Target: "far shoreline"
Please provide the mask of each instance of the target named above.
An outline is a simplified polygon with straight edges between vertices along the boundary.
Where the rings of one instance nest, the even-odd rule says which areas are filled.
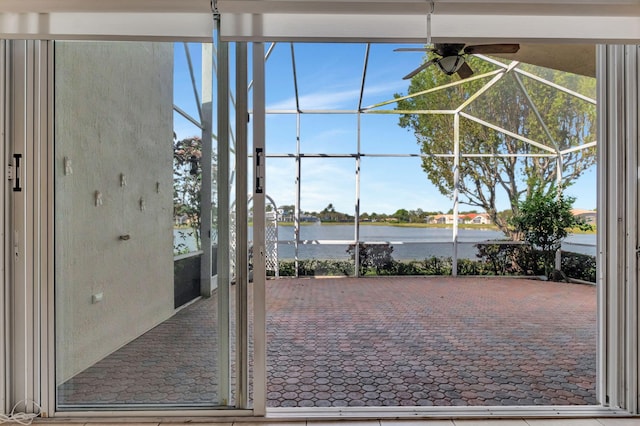
[[[393,227],[416,228],[452,229],[452,225],[450,224],[407,223],[379,222],[360,222],[360,226],[388,226]],[[457,226],[461,229],[471,229],[480,230],[499,231],[496,225],[482,224],[460,224]],[[335,226],[339,225],[352,226],[354,222],[311,222],[301,221],[300,226]],[[589,231],[584,231],[577,228],[573,229],[568,233],[573,234],[597,234],[597,230],[595,227]],[[174,227],[174,230],[187,230],[192,229],[189,225],[179,225]],[[278,226],[294,226],[294,222],[278,222]],[[249,226],[252,226],[252,222],[249,222]]]
[[[418,223],[379,222],[361,221],[359,226],[386,226],[397,227],[420,228],[436,228],[451,229],[453,224],[440,224]],[[354,221],[344,222],[309,222],[301,221],[300,226],[318,226],[353,225]],[[498,230],[497,226],[485,224],[459,224],[459,228],[466,228],[488,230]],[[294,222],[278,222],[278,225],[285,226],[294,226]]]
[[[366,221],[360,222],[360,226],[386,226],[395,227],[418,228],[453,229],[453,224],[410,223],[386,222],[375,222]],[[500,231],[496,225],[488,224],[459,224],[458,227],[462,229],[488,230],[495,231]],[[300,226],[325,226],[348,225],[353,225],[354,221],[346,222],[309,222],[301,221]],[[570,234],[596,234],[598,230],[594,229],[590,231],[583,231],[577,228],[570,231]],[[294,222],[278,222],[278,225],[283,226],[294,226]]]

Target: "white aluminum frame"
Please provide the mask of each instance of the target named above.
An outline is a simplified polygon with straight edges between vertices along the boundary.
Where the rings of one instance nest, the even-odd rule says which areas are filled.
[[[255,415],[262,416],[266,414],[267,385],[266,380],[267,373],[266,322],[266,265],[265,252],[266,248],[265,235],[265,208],[266,196],[265,173],[265,156],[257,153],[264,153],[265,145],[265,90],[265,71],[264,45],[260,43],[252,43],[253,81],[252,92],[253,98],[253,171],[253,263],[254,267],[253,288],[253,342],[254,346],[253,381],[253,409]]]
[[[601,376],[598,390],[600,399],[612,407],[620,407],[638,415],[639,327],[638,320],[638,250],[639,246],[638,219],[639,202],[638,167],[640,163],[637,146],[640,141],[638,134],[640,95],[640,57],[637,46],[598,46],[598,59],[599,132],[605,145],[599,151],[600,164],[598,182],[600,192],[598,226],[607,231],[598,234],[598,277],[601,284],[599,291],[599,343],[600,347],[598,365]]]
[[[394,416],[414,417],[418,415],[463,416],[489,416],[497,414],[507,416],[573,416],[637,412],[638,376],[637,261],[635,257],[638,239],[637,214],[638,209],[637,150],[632,159],[623,160],[627,150],[638,143],[638,99],[637,92],[638,70],[637,47],[599,47],[598,70],[602,80],[598,95],[609,100],[599,106],[600,132],[608,137],[599,151],[602,162],[598,182],[601,197],[598,206],[600,211],[599,226],[607,231],[599,235],[599,278],[602,285],[599,290],[600,328],[599,395],[609,397],[610,412],[604,407],[557,407],[553,409],[522,407],[511,409],[472,408],[448,412],[444,410],[421,411],[417,409],[395,410]],[[30,263],[18,278],[38,293],[21,292],[24,304],[7,297],[2,318],[8,324],[9,315],[22,316],[21,324],[15,324],[37,338],[33,347],[23,341],[20,349],[15,349],[17,342],[7,342],[19,357],[19,363],[33,367],[28,370],[41,376],[42,382],[33,377],[16,378],[18,385],[5,393],[5,406],[15,393],[39,393],[46,414],[54,416],[53,383],[53,299],[51,295],[53,280],[52,216],[53,206],[51,140],[52,86],[46,88],[47,97],[40,97],[38,105],[33,104],[34,86],[52,81],[51,59],[42,56],[51,45],[34,42],[29,49],[47,64],[40,75],[26,72],[21,76],[23,83],[31,76],[23,94],[33,111],[38,111],[32,123],[47,131],[38,134],[41,145],[32,153],[28,184],[33,186],[33,199],[23,203],[34,209],[22,209],[21,215],[28,213],[32,224],[36,223],[36,235],[25,232],[19,233],[20,238],[5,235],[5,243],[11,239],[22,250],[25,242],[34,243]],[[378,409],[333,411],[325,410],[305,410],[305,416],[342,417],[385,417],[388,413]],[[610,26],[620,25],[620,30],[611,35],[638,42],[640,27],[635,16],[605,21]],[[17,109],[24,111],[24,105],[10,104],[4,113],[6,126],[19,127],[14,115]],[[254,414],[252,410],[199,411],[197,415],[233,416]],[[122,411],[105,412],[63,413],[69,417],[106,416],[122,416]],[[549,20],[555,31],[565,27],[567,37],[581,37],[582,32],[568,34],[574,27],[555,24]],[[167,416],[165,411],[126,412],[128,415]],[[601,35],[592,33],[593,27],[584,24],[584,39]],[[194,411],[176,411],[169,414],[178,416],[194,416]],[[0,372],[5,384],[14,381],[13,375]],[[624,95],[629,89],[632,95],[621,104],[615,98]],[[46,34],[34,30],[28,34],[35,38],[45,38]],[[100,39],[114,39],[116,30],[109,34],[96,35]],[[377,29],[393,28],[386,19]],[[322,24],[322,20],[315,17],[312,29]],[[625,117],[625,125],[617,125],[619,117]],[[0,21],[3,30],[7,22],[4,15]],[[596,16],[593,20],[594,25],[600,24],[602,20]],[[21,74],[12,61],[13,73]],[[5,252],[5,259],[11,260],[14,256]],[[86,39],[86,35],[77,33],[77,37]],[[28,315],[36,321],[28,324]],[[500,25],[483,25],[484,29]],[[533,26],[539,32],[546,28]],[[630,61],[624,62],[625,55],[629,55]],[[551,32],[548,36],[562,38]],[[46,240],[41,246],[39,236]],[[17,281],[13,279],[9,283],[14,286]],[[618,61],[627,67],[616,66]],[[36,44],[43,48],[37,52]],[[15,32],[12,37],[24,34]]]
[[[453,130],[452,153],[429,154],[433,157],[451,158],[453,162],[454,178],[454,187],[452,192],[453,206],[453,221],[451,241],[452,247],[452,275],[457,276],[458,252],[458,225],[460,198],[459,186],[460,180],[460,161],[465,158],[516,158],[553,157],[557,159],[557,183],[561,183],[563,158],[565,154],[597,146],[597,141],[588,142],[575,147],[559,150],[558,146],[536,106],[533,102],[520,76],[524,76],[560,91],[581,101],[596,105],[596,100],[562,86],[519,68],[520,63],[514,60],[507,64],[483,55],[476,55],[481,59],[498,67],[498,69],[400,97],[363,107],[362,103],[369,59],[370,42],[366,44],[358,105],[356,110],[333,110],[301,109],[297,77],[297,69],[293,42],[289,42],[291,51],[292,80],[296,106],[295,110],[266,110],[264,114],[296,114],[296,153],[267,153],[267,158],[296,158],[296,190],[294,220],[294,240],[280,240],[279,244],[294,244],[294,254],[295,276],[299,277],[299,250],[301,244],[355,244],[355,253],[354,276],[359,276],[359,252],[360,243],[373,243],[360,240],[360,161],[362,157],[427,157],[423,154],[364,154],[361,149],[361,114],[396,114],[453,115]],[[309,242],[300,239],[301,215],[300,204],[301,192],[302,158],[353,158],[355,162],[355,202],[354,239],[349,241],[335,240],[316,240]],[[490,90],[508,74],[513,75],[521,91],[531,106],[538,122],[551,142],[551,146],[542,142],[536,141],[488,122],[463,111],[484,93]],[[345,154],[319,153],[301,153],[300,126],[301,116],[305,114],[328,114],[353,115],[357,116],[356,141],[356,152]],[[499,154],[466,153],[460,151],[460,118],[464,118],[541,150],[543,153]],[[491,79],[476,92],[454,109],[450,110],[394,110],[382,108],[402,100],[420,96],[464,84],[470,81],[487,78]],[[561,263],[560,252],[556,256],[556,263]],[[268,51],[271,52],[277,43],[273,43]],[[267,55],[263,61],[269,60]]]
[[[201,77],[202,83],[201,88],[202,94],[199,93],[194,69],[188,44],[184,42],[184,47],[195,101],[198,112],[198,118],[194,118],[178,105],[173,104],[173,110],[202,131],[202,156],[200,161],[202,168],[201,206],[212,206],[212,168],[207,166],[212,164],[213,154],[213,141],[217,142],[218,152],[228,152],[229,107],[228,44],[219,40],[218,26],[216,23],[215,41],[203,43],[201,47],[202,68]],[[230,370],[231,366],[229,290],[229,232],[218,233],[219,248],[216,261],[217,273],[216,277],[211,277],[213,261],[212,254],[212,209],[204,208],[201,213],[201,225],[200,234],[202,251],[189,254],[186,256],[201,255],[202,260],[200,274],[201,296],[210,297],[216,289],[218,296],[217,312],[218,316],[217,322],[218,350],[217,365],[219,402],[221,406],[228,406],[230,402]],[[220,208],[216,220],[224,230],[229,228],[229,215],[223,213],[229,211],[229,192],[217,190]],[[229,155],[218,155],[219,173],[216,177],[220,188],[228,188]],[[217,92],[221,94],[216,99],[217,108],[220,112],[215,119],[219,134],[213,132],[214,75]],[[221,66],[216,67],[216,58]]]
[[[200,232],[201,246],[204,251],[201,262],[200,280],[201,284],[201,296],[210,297],[213,291],[212,268],[212,185],[213,131],[212,127],[213,113],[213,79],[214,75],[213,64],[214,59],[212,42],[202,44],[201,50],[202,66],[202,98],[198,105],[200,111],[202,126],[202,155],[201,160],[202,180],[200,198],[201,196],[201,228]],[[196,85],[193,85],[198,100]]]
[[[9,344],[7,336],[7,315],[9,311],[9,307],[6,298],[6,285],[0,291],[0,343],[0,363],[0,413],[3,414],[10,411],[10,407],[7,407],[8,402],[6,394],[8,390],[6,356],[9,348]],[[6,50],[7,41],[0,39],[0,58],[1,62],[0,69],[0,143],[2,143],[2,149],[0,149],[0,164],[7,164],[6,160],[8,141],[5,128],[7,122],[6,111],[5,107],[8,101],[6,94],[7,81],[6,72],[7,64],[9,63]],[[0,195],[3,201],[0,211],[0,233],[3,242],[0,246],[0,275],[5,283],[10,282],[6,266],[11,258],[7,257],[8,249],[8,242],[6,237],[9,230],[9,224],[6,220],[6,196],[8,184],[5,182],[0,188]]]
[[[218,237],[217,268],[218,317],[218,331],[220,351],[225,348],[225,353],[220,352],[218,360],[218,372],[230,372],[230,309],[229,305],[230,291],[230,258],[229,229],[230,195],[229,186],[230,169],[229,146],[229,60],[228,43],[219,40],[219,17],[216,17],[216,29],[215,36],[217,64],[217,137],[218,169],[217,173],[218,191],[217,231]],[[218,388],[221,403],[226,406],[230,400],[231,387],[229,374],[225,374],[220,377]]]
[[[8,64],[5,97],[8,101],[5,117],[7,148],[11,154],[22,154],[20,171],[14,168],[12,184],[19,177],[22,190],[17,192],[7,188],[5,195],[8,237],[4,240],[11,243],[11,256],[7,252],[5,276],[8,281],[5,306],[6,335],[10,345],[5,358],[7,365],[5,372],[6,398],[5,409],[19,401],[24,402],[17,408],[27,412],[35,412],[47,416],[49,412],[47,388],[51,382],[50,370],[53,346],[48,332],[53,331],[52,323],[48,322],[51,314],[51,288],[47,285],[52,276],[52,174],[52,111],[50,102],[52,98],[52,72],[51,43],[43,41],[6,41],[4,54]]]
[[[229,82],[228,67],[228,43],[217,40],[219,50],[215,50],[211,39],[202,48],[202,96],[198,93],[188,47],[185,42],[185,50],[200,119],[193,118],[178,106],[174,105],[174,110],[202,130],[203,151],[202,164],[211,164],[212,144],[213,140],[218,140],[218,152],[230,152],[229,150],[221,151],[228,142],[230,133],[229,112],[229,98],[233,103],[233,98],[228,89]],[[247,382],[245,386],[239,381],[235,385],[236,395],[245,395],[243,406],[236,402],[237,408],[231,409],[227,408],[231,393],[230,385],[229,306],[228,302],[229,288],[229,263],[225,261],[224,251],[219,250],[217,286],[219,292],[218,305],[218,350],[218,366],[220,374],[218,388],[221,404],[220,408],[203,410],[126,410],[127,415],[136,416],[186,416],[190,415],[228,417],[256,415],[255,409],[248,408],[248,361],[246,366],[243,380]],[[64,411],[56,412],[56,388],[50,389],[55,382],[55,367],[54,356],[49,356],[48,361],[48,378],[43,380],[42,394],[47,400],[47,405],[40,404],[49,416],[61,416],[73,418],[90,416],[99,417],[120,417],[124,412],[117,409],[94,411]],[[50,280],[47,289],[49,294],[48,321],[42,324],[47,327],[47,333],[42,333],[44,339],[53,343],[54,329],[53,264],[53,224],[49,228],[50,235],[48,242],[50,253]],[[203,239],[203,257],[209,257],[209,261],[202,261],[201,277],[205,288],[203,292],[210,294],[212,287],[206,288],[208,283],[214,284],[211,279],[211,245]],[[53,55],[50,55],[48,77],[51,81],[48,103],[42,103],[41,108],[50,113],[51,136],[49,140],[53,142]],[[211,122],[213,81],[207,81],[217,75],[218,100],[218,135],[213,134],[213,127]],[[211,195],[211,169],[203,168],[203,204],[210,205]],[[228,156],[219,155],[219,173],[223,173],[226,167],[226,186],[224,177],[219,183],[220,188],[229,187],[229,165]],[[47,181],[49,187],[49,194],[54,194],[53,163],[53,151],[50,145],[50,161],[44,165],[51,175]],[[248,328],[243,338],[239,338],[236,350],[243,350],[244,358],[248,359]],[[201,234],[210,238],[211,226],[211,211],[208,219],[204,216]],[[246,290],[244,295],[239,296],[235,303],[247,305]],[[247,328],[246,309],[236,315],[245,315],[243,328]],[[228,240],[228,233],[219,232],[219,238]],[[217,191],[226,197],[228,206],[229,191]],[[217,220],[226,218],[227,222],[229,215],[221,213]],[[53,205],[49,222],[53,223]],[[222,200],[218,212],[223,212]],[[217,69],[215,65],[215,57],[219,61]],[[48,42],[52,50],[53,42]],[[244,304],[240,301],[243,296]]]
[[[236,406],[243,408],[249,408],[249,382],[248,369],[249,365],[248,348],[249,328],[248,291],[248,205],[246,196],[248,185],[247,178],[248,172],[247,161],[249,157],[248,148],[248,78],[247,43],[236,43],[236,112],[235,116],[236,124],[236,136],[235,169],[238,177],[235,188],[236,208],[235,234],[236,238],[235,264],[236,286],[236,393]]]

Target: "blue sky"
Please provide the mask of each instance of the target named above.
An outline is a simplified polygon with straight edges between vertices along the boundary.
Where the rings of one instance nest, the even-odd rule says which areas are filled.
[[[322,44],[300,43],[295,45],[299,100],[302,109],[330,110],[342,109],[355,110],[358,105],[366,46],[361,44]],[[370,154],[419,153],[419,146],[410,132],[398,126],[398,116],[394,114],[363,114],[359,125],[355,114],[303,114],[300,120],[300,141],[302,153],[352,154],[356,152],[359,127],[362,152]],[[452,207],[452,201],[439,193],[428,180],[417,158],[386,158],[364,157],[361,161],[360,212],[392,213],[401,207],[408,210],[447,211]],[[330,203],[339,211],[353,214],[355,203],[355,160],[351,158],[304,158],[302,162],[302,188],[301,207],[303,211],[320,211]],[[409,83],[401,78],[421,63],[423,52],[392,52],[398,45],[378,44],[371,46],[363,102],[365,106],[392,99],[394,93],[406,93]],[[283,43],[276,45],[267,63],[266,72],[267,91],[266,96],[267,110],[295,110],[295,98],[290,44]],[[295,160],[288,158],[268,158],[267,163],[267,193],[280,205],[293,204],[295,199]],[[267,116],[267,154],[295,153],[297,124],[295,114],[275,114]],[[197,116],[183,45],[177,44],[175,52],[175,104]],[[575,208],[592,209],[596,207],[596,168],[592,168],[566,192],[576,198]],[[176,116],[174,126],[179,137],[199,134],[199,129]],[[200,81],[200,47],[192,44],[191,54],[196,72],[196,81]],[[508,207],[503,198],[499,203],[499,209]],[[472,209],[462,204],[461,210]]]

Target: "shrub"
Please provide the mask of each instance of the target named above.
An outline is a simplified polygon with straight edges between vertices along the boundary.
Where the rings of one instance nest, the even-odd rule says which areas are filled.
[[[525,200],[519,203],[519,210],[511,219],[511,224],[524,236],[524,240],[536,251],[538,256],[543,262],[545,274],[550,277],[554,269],[556,251],[560,249],[562,241],[568,234],[570,229],[576,227],[583,230],[588,230],[592,227],[573,215],[571,211],[575,198],[564,196],[560,190],[552,185],[547,191],[542,183],[534,186],[527,196]]]
[[[479,243],[475,245],[478,251],[476,255],[480,260],[494,275],[506,275],[521,272],[522,269],[516,260],[522,255],[523,248],[521,244],[509,240]]]
[[[394,261],[393,266],[388,272],[388,275],[408,276],[419,275],[425,275],[425,269],[423,263],[419,261],[405,261],[407,262],[399,261]]]
[[[457,266],[457,275],[495,275],[491,267],[484,262],[476,261],[469,259],[458,259]]]
[[[393,266],[393,259],[391,255],[394,247],[387,243],[379,244],[368,244],[360,243],[358,256],[359,258],[359,269],[360,275],[365,275],[370,270],[374,270],[378,274],[390,271]],[[347,249],[352,261],[355,261],[356,244],[351,244]]]
[[[353,275],[353,265],[350,261],[332,260],[308,259],[299,260],[299,276],[346,276]],[[279,276],[295,276],[295,261],[291,260],[281,260],[279,263]]]
[[[520,245],[488,244],[479,244],[483,250],[477,254],[480,260],[458,259],[457,274],[463,275],[544,275],[545,266],[538,250],[534,250],[525,244]],[[366,269],[364,273],[388,276],[452,275],[452,259],[448,257],[434,257],[421,260],[399,261],[392,260],[379,268]],[[299,276],[353,276],[354,265],[352,261],[342,260],[303,259],[299,261]],[[594,256],[562,251],[562,269],[568,277],[593,282],[596,278],[596,260]],[[279,269],[280,276],[295,276],[295,262],[291,260],[280,260]]]
[[[562,251],[561,262],[562,270],[567,277],[586,281],[594,283],[596,282],[596,257],[584,254]]]
[[[424,263],[426,271],[425,275],[452,275],[452,260],[450,257],[446,258],[442,257],[434,257],[429,258],[425,259]]]

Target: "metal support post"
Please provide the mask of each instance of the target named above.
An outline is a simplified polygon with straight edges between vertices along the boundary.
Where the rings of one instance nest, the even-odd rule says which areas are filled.
[[[217,276],[218,311],[218,387],[219,403],[224,406],[230,404],[230,291],[230,222],[229,218],[230,206],[230,184],[229,107],[229,52],[228,43],[220,40],[219,19],[216,19],[217,69],[217,136],[218,167],[217,171],[218,197],[217,223],[218,227]]]
[[[562,155],[558,151],[558,155],[556,159],[556,186],[558,193],[558,198],[562,196],[562,191],[565,189],[562,187],[563,171],[563,160]],[[554,267],[557,271],[561,270],[561,264],[562,256],[561,254],[562,250],[560,247],[555,254],[555,263]]]
[[[294,253],[295,273],[295,277],[299,278],[299,260],[300,238],[301,226],[300,222],[301,210],[301,176],[300,133],[300,126],[301,116],[299,112],[296,115],[296,154],[295,158],[296,164],[296,173],[295,186],[296,192],[295,196],[294,219]]]
[[[210,297],[213,291],[212,280],[212,245],[211,241],[212,219],[212,182],[212,149],[213,89],[213,47],[211,43],[202,43],[202,103],[201,108],[202,114],[201,121],[202,127],[201,170],[202,176],[200,194],[201,205],[200,230],[201,246],[203,253],[201,260],[200,282],[201,296]]]
[[[265,201],[266,190],[265,161],[265,130],[266,126],[265,101],[265,68],[264,43],[253,43],[253,76],[253,164],[254,168],[253,207],[253,296],[254,304],[253,308],[254,324],[253,332],[254,346],[253,393],[253,406],[255,415],[266,415],[266,394],[267,390],[266,377],[266,286]]]
[[[453,222],[452,239],[453,243],[452,264],[452,276],[457,276],[458,239],[459,202],[459,190],[460,168],[460,114],[456,113],[454,116],[454,168],[453,183],[454,187],[453,192]]]
[[[236,390],[238,408],[248,408],[249,397],[248,364],[248,318],[248,222],[247,182],[248,170],[247,164],[248,156],[248,92],[247,61],[247,44],[239,41],[236,45],[236,144],[235,167],[237,175],[236,192],[236,286],[237,353]]]
[[[360,244],[360,198],[361,160],[360,153],[361,123],[361,114],[357,113],[357,151],[355,167],[355,178],[356,182],[355,193],[355,224],[354,222],[355,231],[354,240],[355,238],[354,257],[355,276],[360,277],[360,258],[359,254],[361,249]]]
[[[300,240],[301,190],[301,112],[300,108],[297,75],[294,44],[290,42],[290,47],[292,63],[293,80],[296,104],[296,182],[296,191],[294,215],[294,254],[295,276],[297,279],[299,276],[299,256]]]

